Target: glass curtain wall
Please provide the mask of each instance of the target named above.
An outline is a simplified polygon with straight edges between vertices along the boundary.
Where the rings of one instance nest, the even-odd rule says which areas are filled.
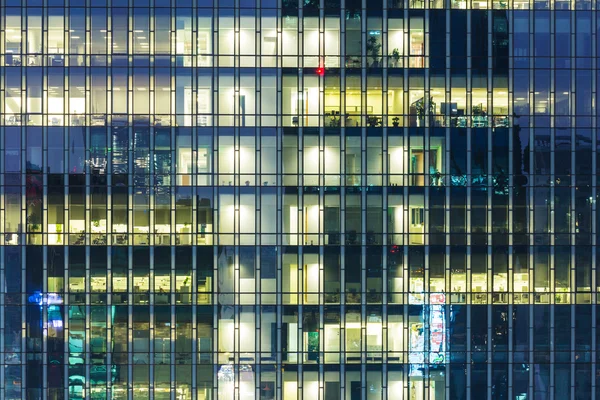
[[[598,254],[597,127],[598,4],[588,0],[133,0],[128,2],[101,0],[5,0],[0,3],[0,362],[0,398],[11,399],[346,399],[590,399],[600,395],[596,351],[600,338]]]

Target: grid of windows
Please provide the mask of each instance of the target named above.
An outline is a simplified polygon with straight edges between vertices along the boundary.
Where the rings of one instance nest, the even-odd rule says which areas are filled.
[[[596,349],[600,341],[597,213],[598,192],[597,65],[600,3],[582,0],[127,0],[0,0],[0,399],[273,399],[374,400],[397,399],[594,399],[600,395]]]

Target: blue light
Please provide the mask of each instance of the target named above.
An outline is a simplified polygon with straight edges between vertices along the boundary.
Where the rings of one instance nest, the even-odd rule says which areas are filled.
[[[42,296],[41,292],[37,291],[39,292],[34,292],[34,294],[30,296],[29,296],[28,300],[30,303],[37,304],[41,306],[42,304]]]
[[[30,296],[28,298],[29,303],[36,304],[40,306],[47,305],[56,305],[63,304],[63,299],[59,294],[55,293],[51,293],[43,294],[39,291],[36,291]]]

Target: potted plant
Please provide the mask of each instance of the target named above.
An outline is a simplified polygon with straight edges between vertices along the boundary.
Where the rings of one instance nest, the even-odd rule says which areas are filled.
[[[398,67],[398,65],[400,57],[400,53],[398,48],[394,48],[391,54],[390,53],[390,57],[392,60],[393,67]]]
[[[393,122],[392,123],[394,127],[399,127],[399,122],[400,118],[397,116],[392,119]]]
[[[381,122],[378,117],[374,116],[368,116],[367,119],[367,123],[368,123],[370,127],[378,127],[381,123]]]
[[[414,103],[414,105],[419,122],[419,126],[424,126],[425,113],[425,109],[424,98],[421,98]],[[433,115],[435,112],[435,104],[432,97],[430,97],[429,100],[429,115]]]
[[[431,183],[434,186],[441,186],[441,181],[442,175],[440,171],[435,167],[430,165],[430,169]]]
[[[336,117],[334,114],[332,117],[331,115],[329,126],[332,127],[340,127],[341,125],[341,119]]]
[[[379,59],[380,51],[382,46],[378,41],[377,37],[371,35],[367,41],[366,50],[367,48],[367,53],[372,59],[371,67],[377,67],[379,63]]]

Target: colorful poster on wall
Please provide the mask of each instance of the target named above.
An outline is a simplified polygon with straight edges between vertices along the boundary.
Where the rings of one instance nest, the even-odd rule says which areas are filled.
[[[412,323],[409,329],[409,376],[424,376],[425,363],[437,365],[445,363],[446,330],[445,313],[446,296],[442,293],[436,293],[429,296],[429,305],[423,305],[420,317],[425,323],[420,322]],[[428,349],[429,356],[427,361],[425,354]],[[427,350],[426,348],[425,343],[429,344]],[[424,332],[427,331],[427,339]]]
[[[423,363],[425,362],[424,355],[425,346],[424,328],[423,323],[414,323],[410,325],[409,338],[409,357],[410,369],[409,376],[422,376],[424,367]]]
[[[436,294],[431,294],[430,299],[429,331],[430,337],[429,343],[430,349],[429,362],[432,364],[442,364],[445,360],[445,337],[446,333],[445,324],[445,295],[440,293]]]

